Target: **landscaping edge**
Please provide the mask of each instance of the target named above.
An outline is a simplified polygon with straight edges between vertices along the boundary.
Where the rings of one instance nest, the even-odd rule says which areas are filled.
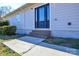
[[[53,44],[49,44],[49,43],[42,42],[44,46],[50,48],[58,50],[65,52],[67,52],[75,55],[79,55],[79,50],[77,49],[66,47]]]

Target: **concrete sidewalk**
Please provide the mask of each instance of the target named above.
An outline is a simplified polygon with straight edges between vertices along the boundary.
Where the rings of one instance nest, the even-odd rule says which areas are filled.
[[[2,43],[4,44],[19,54],[23,56],[75,56],[72,54],[68,53],[60,51],[59,51],[55,49],[50,48],[50,46],[45,43],[41,42],[46,39],[37,38],[26,36],[18,39],[16,39],[5,42]]]
[[[7,42],[3,42],[3,44],[4,44],[14,51],[21,55],[23,54],[32,48],[35,44],[30,43],[26,42],[16,39],[14,40],[12,40]]]
[[[36,44],[38,44],[44,40],[45,39],[41,39],[33,37],[32,37],[27,36],[23,37],[16,39],[5,42],[2,43],[4,44],[9,47],[9,48],[13,50],[19,54],[21,55],[27,52],[34,47],[35,47]]]
[[[35,44],[39,44],[41,42],[45,40],[46,39],[41,38],[38,38],[29,36],[25,36],[18,39],[25,42],[27,42]]]
[[[77,56],[75,55],[65,52],[54,49],[49,48],[45,46],[42,46],[45,44],[41,43],[38,45],[36,45],[36,46],[26,53],[21,56]]]

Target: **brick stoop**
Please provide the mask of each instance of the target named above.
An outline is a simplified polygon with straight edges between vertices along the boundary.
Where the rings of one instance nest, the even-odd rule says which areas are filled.
[[[42,38],[50,38],[51,36],[51,31],[49,30],[32,30],[32,33],[31,31],[29,35],[32,36]]]

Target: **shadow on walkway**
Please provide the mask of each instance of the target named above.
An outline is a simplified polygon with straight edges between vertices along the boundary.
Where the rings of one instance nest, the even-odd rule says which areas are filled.
[[[18,40],[22,40],[22,41],[34,44],[40,46],[47,48],[49,48],[57,50],[64,52],[66,52],[67,54],[67,52],[75,55],[79,55],[79,52],[78,54],[79,51],[76,51],[75,50],[76,49],[71,50],[73,49],[69,48],[63,46],[53,45],[46,43],[42,42],[42,41],[46,40],[42,38],[38,38],[27,36],[26,36],[21,38]],[[35,46],[34,45],[34,47],[35,47]],[[74,50],[74,51],[73,51],[73,50]]]

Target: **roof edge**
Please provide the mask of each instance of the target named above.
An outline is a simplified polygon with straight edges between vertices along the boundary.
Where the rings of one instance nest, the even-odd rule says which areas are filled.
[[[4,16],[1,17],[4,18],[11,15],[11,14],[15,14],[16,12],[21,10],[34,4],[37,4],[35,3],[27,3],[23,5],[22,6],[9,13]]]

